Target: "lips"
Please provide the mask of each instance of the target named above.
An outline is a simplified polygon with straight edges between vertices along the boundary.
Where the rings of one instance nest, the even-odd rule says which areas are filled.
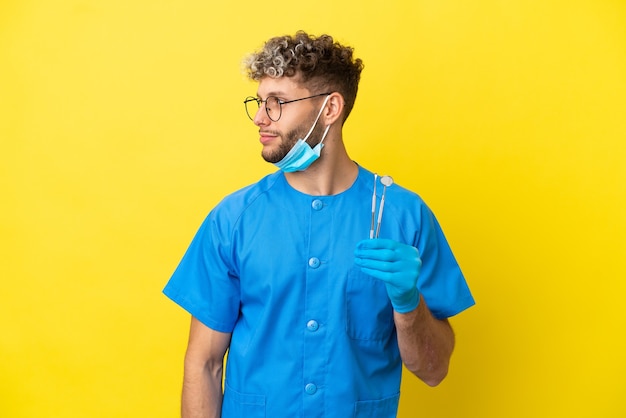
[[[264,145],[268,144],[274,140],[278,135],[274,133],[268,132],[264,132],[260,131],[260,142]]]

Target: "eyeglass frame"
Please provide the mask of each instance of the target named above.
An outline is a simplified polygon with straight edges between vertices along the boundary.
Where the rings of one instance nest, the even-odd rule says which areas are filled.
[[[249,96],[243,102],[245,107],[247,116],[252,120],[254,120],[254,116],[249,114],[248,107],[248,103],[253,101],[257,102],[258,108],[259,110],[262,102],[266,104],[268,99],[275,98],[279,106],[279,113],[278,118],[274,119],[270,116],[267,106],[265,106],[265,110],[268,117],[272,122],[278,122],[282,115],[282,105],[290,103],[305,100],[318,97],[327,96],[332,94],[332,92],[328,92],[297,99],[285,101],[276,96],[269,96],[264,100],[257,97]]]

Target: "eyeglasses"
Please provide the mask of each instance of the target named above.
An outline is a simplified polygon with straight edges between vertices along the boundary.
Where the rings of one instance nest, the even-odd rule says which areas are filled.
[[[268,117],[271,121],[276,122],[279,120],[282,114],[282,106],[286,104],[303,100],[324,96],[327,96],[333,93],[322,93],[322,94],[286,101],[274,96],[268,96],[264,101],[256,97],[249,96],[244,101],[246,112],[249,118],[253,121],[257,111],[261,108],[261,103],[265,103],[265,109]],[[255,102],[258,107],[253,107]]]

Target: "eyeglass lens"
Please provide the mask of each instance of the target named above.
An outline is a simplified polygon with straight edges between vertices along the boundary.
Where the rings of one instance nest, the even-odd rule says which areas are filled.
[[[268,96],[266,100],[261,100],[257,98],[251,97],[248,98],[244,101],[248,117],[253,121],[257,112],[261,105],[261,103],[265,103],[265,110],[270,120],[277,122],[280,118],[282,112],[280,100],[276,97],[272,96]]]

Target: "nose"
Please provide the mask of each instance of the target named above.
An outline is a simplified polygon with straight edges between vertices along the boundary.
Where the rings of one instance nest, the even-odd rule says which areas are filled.
[[[260,126],[268,125],[271,122],[267,114],[267,112],[265,106],[265,102],[261,102],[257,111],[254,117],[253,121],[255,125]]]

